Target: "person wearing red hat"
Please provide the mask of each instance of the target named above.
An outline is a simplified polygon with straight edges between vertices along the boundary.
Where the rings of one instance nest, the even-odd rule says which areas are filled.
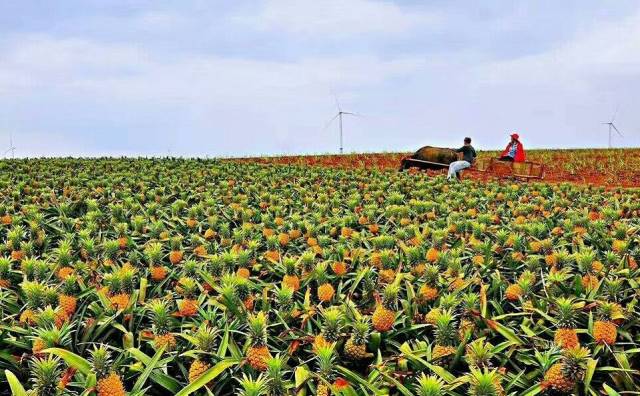
[[[523,162],[526,160],[526,156],[525,151],[522,144],[519,140],[519,136],[516,132],[511,135],[511,140],[505,149],[502,153],[499,159],[500,161],[519,162]]]

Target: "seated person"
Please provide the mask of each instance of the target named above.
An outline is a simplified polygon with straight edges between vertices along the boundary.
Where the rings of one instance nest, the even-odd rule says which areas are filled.
[[[519,162],[524,162],[526,159],[526,155],[522,144],[519,140],[519,134],[515,133],[511,135],[511,140],[501,155],[499,159],[500,161]]]
[[[449,169],[447,179],[451,180],[454,175],[460,180],[460,176],[459,172],[464,169],[471,167],[475,160],[477,155],[475,150],[471,144],[471,138],[467,137],[464,140],[464,144],[461,148],[453,150],[458,153],[462,153],[462,160],[453,162],[449,165]]]

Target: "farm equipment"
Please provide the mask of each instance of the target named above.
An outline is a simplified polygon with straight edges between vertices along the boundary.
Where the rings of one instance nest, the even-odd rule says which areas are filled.
[[[529,161],[521,162],[513,162],[501,161],[496,158],[491,158],[487,159],[479,159],[474,163],[472,167],[464,170],[470,172],[475,173],[484,178],[512,179],[525,181],[534,180],[540,180],[544,179],[545,168],[543,164]],[[458,160],[458,156],[455,151],[447,148],[442,148],[427,146],[421,148],[412,155],[401,160],[400,171],[412,168],[416,168],[424,170],[443,170],[448,168],[451,163]]]

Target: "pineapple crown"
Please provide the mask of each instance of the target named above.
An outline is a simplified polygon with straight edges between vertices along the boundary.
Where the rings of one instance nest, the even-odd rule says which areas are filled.
[[[565,350],[561,359],[563,376],[575,382],[583,379],[586,369],[586,365],[590,355],[590,351],[584,347],[576,347],[571,349]]]
[[[149,264],[154,265],[160,264],[163,256],[163,251],[162,244],[158,242],[152,242],[147,245],[144,250],[144,253]]]
[[[296,275],[297,267],[297,261],[295,258],[291,257],[285,257],[283,261],[283,263],[286,275]]]
[[[456,330],[455,317],[451,309],[442,310],[438,316],[435,321],[435,328],[436,340],[437,344],[445,346],[451,346],[455,345],[458,340],[458,333]]]
[[[57,387],[62,374],[62,367],[59,358],[50,355],[45,358],[33,358],[30,362],[30,368],[32,375],[32,381],[37,395],[53,395],[57,394]]]
[[[176,291],[181,294],[186,298],[193,297],[198,289],[198,284],[193,278],[189,277],[183,277],[178,280],[178,284],[176,287]]]
[[[390,284],[386,286],[386,287],[383,293],[382,303],[386,308],[394,310],[396,308],[399,291],[399,286],[395,284]]]
[[[335,343],[330,343],[332,344],[317,346],[315,359],[316,358],[318,370],[319,375],[323,377],[327,381],[331,382],[333,376],[333,372],[335,355]]]
[[[95,346],[93,350],[90,351],[90,361],[92,365],[93,371],[98,379],[106,377],[109,373],[111,369],[112,363],[110,358],[110,354],[106,347],[102,345],[98,346]]]
[[[65,323],[60,329],[50,324],[38,324],[38,329],[35,330],[35,335],[31,338],[35,339],[39,339],[43,341],[47,348],[58,346],[68,346],[71,341],[71,329],[68,323]],[[42,314],[41,312],[38,316]]]
[[[465,359],[470,367],[478,368],[487,367],[490,365],[490,361],[494,354],[494,347],[491,343],[487,342],[485,338],[480,338],[468,344],[465,348]]]
[[[102,249],[104,253],[105,258],[112,259],[116,257],[120,250],[120,246],[118,241],[116,240],[105,240],[102,246]]]
[[[239,396],[261,396],[267,394],[269,379],[263,375],[265,374],[261,374],[255,379],[249,377],[244,373],[242,379],[237,379],[242,389],[238,393]]]
[[[70,240],[62,240],[59,245],[55,250],[56,255],[58,263],[62,266],[67,266],[72,262],[73,258],[73,249],[72,244]]]
[[[321,285],[327,282],[328,277],[327,272],[327,264],[326,262],[322,262],[317,264],[313,272],[314,279],[315,279],[318,285]]]
[[[322,314],[324,321],[323,325],[322,332],[326,339],[330,341],[336,341],[339,336],[342,326],[343,318],[343,314],[338,307],[331,307],[323,310]]]
[[[164,300],[155,299],[149,302],[148,305],[148,311],[155,328],[156,334],[165,334],[169,332],[171,320],[171,316],[168,309],[167,304]]]
[[[584,303],[576,303],[573,298],[559,297],[561,298],[556,299],[557,322],[557,326],[561,328],[571,328],[575,327],[577,320],[578,310],[584,306]]]
[[[420,373],[422,374],[417,378],[417,382],[414,386],[415,391],[418,396],[440,396],[444,395],[444,389],[445,385],[443,381],[438,377],[433,375],[428,376],[424,373]]]
[[[175,236],[171,238],[170,243],[171,250],[176,251],[181,249],[182,239],[183,239],[182,236]]]
[[[469,395],[476,396],[502,396],[504,393],[501,383],[502,378],[497,369],[491,370],[484,368],[483,370],[477,369],[471,369],[470,373],[468,374],[470,387],[469,390]]]
[[[254,345],[266,345],[267,339],[267,318],[264,312],[261,311],[256,314],[250,314],[248,318],[249,326],[249,334],[252,341]]]
[[[267,368],[266,373],[269,379],[269,383],[268,385],[271,391],[271,394],[277,395],[278,394],[284,394],[285,388],[285,384],[283,378],[284,371],[287,358],[278,354],[274,356],[269,357],[266,361]]]
[[[71,275],[66,277],[63,281],[61,286],[63,293],[67,295],[71,295],[75,293],[77,289],[77,280],[75,276]]]
[[[11,261],[9,258],[5,257],[0,257],[0,279],[7,279],[10,273],[11,269]]]
[[[440,268],[436,265],[430,264],[425,267],[424,275],[423,273],[423,275],[427,284],[431,286],[435,286],[437,284],[440,274]]]
[[[251,293],[252,284],[251,281],[242,277],[237,276],[236,279],[236,294],[240,300],[244,301]]]
[[[201,327],[198,331],[195,336],[196,345],[198,349],[207,353],[213,353],[216,347],[217,343],[217,339],[218,331],[206,325]]]
[[[352,337],[356,345],[361,345],[367,342],[371,327],[369,317],[359,317],[352,325]]]
[[[607,321],[619,319],[624,319],[624,316],[622,312],[622,308],[616,303],[606,301],[599,303],[597,312],[597,316],[599,320]]]

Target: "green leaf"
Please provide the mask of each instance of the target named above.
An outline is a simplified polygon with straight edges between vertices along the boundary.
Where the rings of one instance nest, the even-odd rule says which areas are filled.
[[[488,326],[499,333],[508,340],[519,346],[524,345],[524,341],[516,335],[514,331],[510,329],[496,321],[492,321]]]
[[[587,363],[584,380],[584,387],[586,393],[590,388],[590,384],[597,366],[598,359],[594,359],[596,360],[590,358],[587,362]]]
[[[176,396],[185,396],[193,393],[199,389],[203,387],[218,376],[228,368],[237,364],[241,361],[240,360],[230,359],[219,361],[215,366],[214,366],[209,369],[202,374],[198,379],[191,383],[176,394]]]
[[[24,388],[21,383],[18,379],[11,371],[7,370],[5,370],[5,375],[9,384],[11,391],[13,396],[27,396],[27,394]]]
[[[607,395],[612,396],[621,396],[620,394],[608,385],[605,382],[603,385],[604,390],[606,391]]]
[[[89,375],[92,371],[92,366],[89,361],[74,353],[70,351],[64,349],[58,348],[49,348],[42,351],[44,353],[50,353],[55,355],[61,358],[70,366],[76,369],[80,372],[85,375]]]
[[[342,366],[337,366],[336,369],[345,376],[346,379],[351,383],[357,383],[364,386],[366,388],[374,395],[380,395],[385,393],[383,391],[375,387],[368,381],[359,376],[358,374]],[[375,371],[379,373],[376,369]]]
[[[143,387],[147,379],[151,373],[156,367],[166,347],[161,347],[155,354],[150,363],[146,367],[143,373],[139,377],[136,382],[131,392],[136,392],[142,390]]]

